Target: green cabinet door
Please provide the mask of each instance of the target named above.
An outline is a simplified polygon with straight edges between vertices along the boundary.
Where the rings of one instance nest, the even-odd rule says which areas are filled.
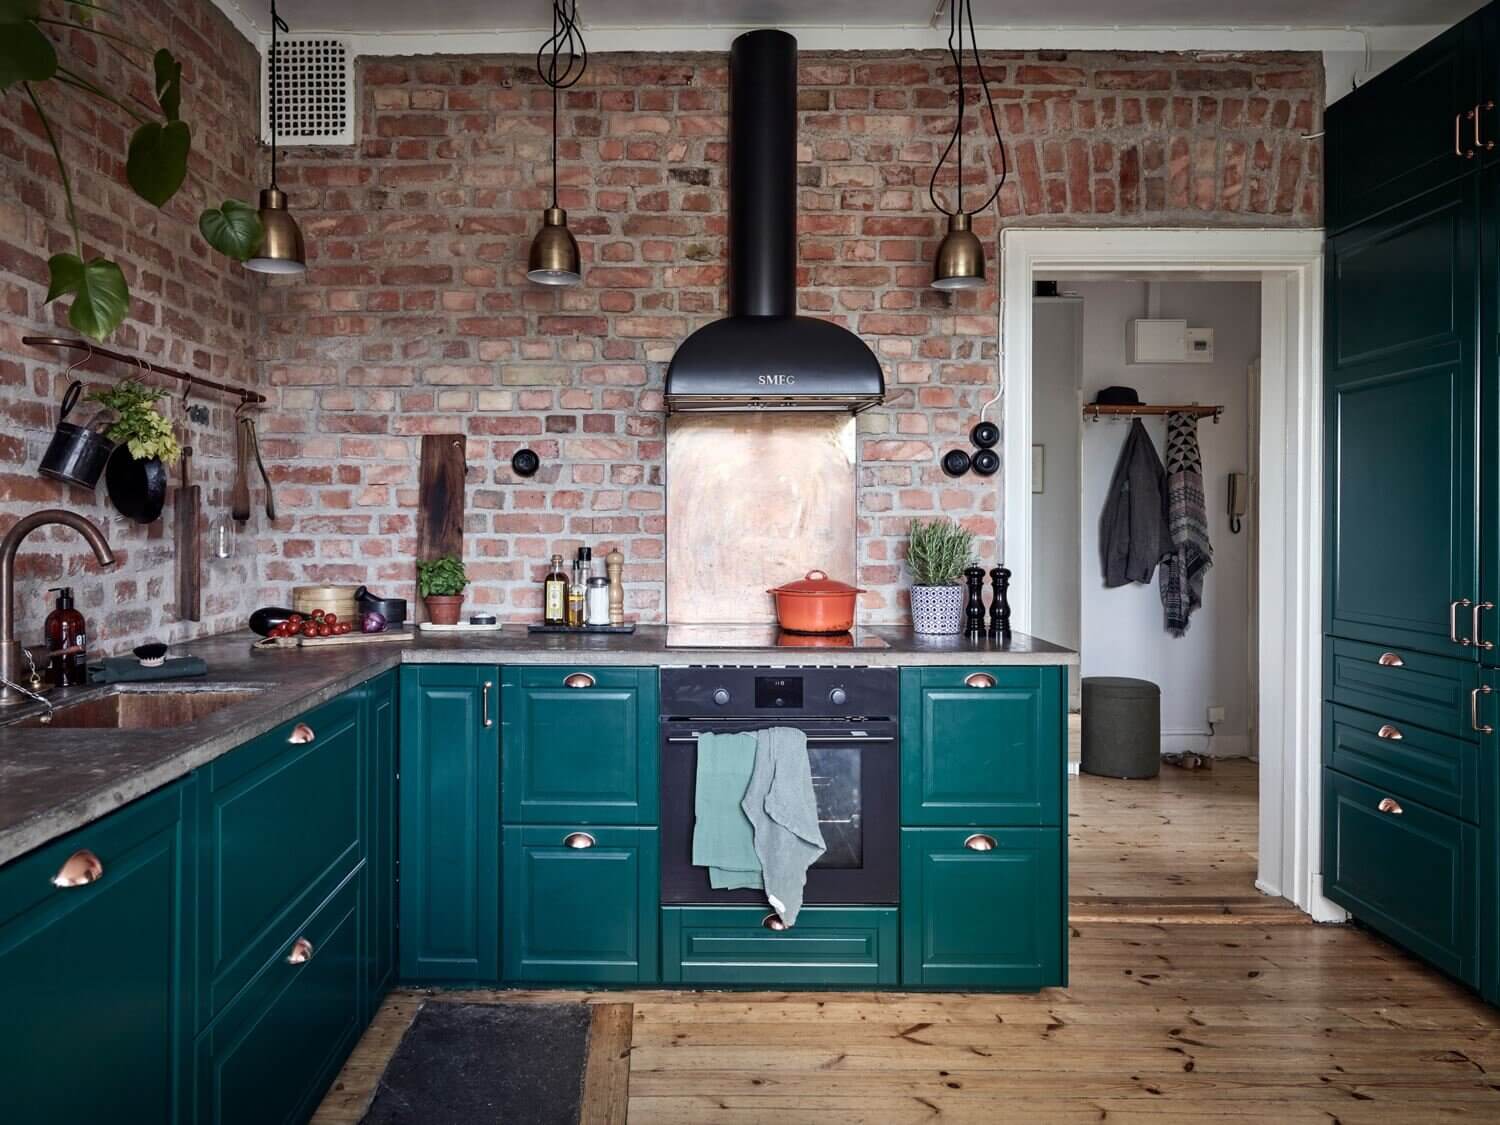
[[[1423,192],[1474,171],[1480,160],[1462,155],[1473,148],[1473,119],[1463,116],[1480,102],[1479,23],[1474,18],[1440,35],[1358,89],[1343,96],[1326,111],[1326,227],[1336,232]],[[1479,125],[1493,136],[1500,126],[1492,112]]]
[[[0,869],[0,1043],[0,1117],[11,1125],[175,1123],[190,1121],[188,1052],[192,1039],[193,942],[187,940],[193,908],[190,783],[181,781]],[[98,881],[59,889],[51,882],[71,856],[86,849],[103,865]]]
[[[407,983],[497,980],[499,947],[499,726],[497,721],[499,668],[491,666],[447,665],[405,665],[401,670],[400,724],[399,947],[400,978]]]
[[[658,795],[656,741],[659,681],[656,668],[538,667],[507,667],[503,669],[502,741],[503,749],[502,819],[505,824],[582,824],[651,825],[657,822]]]
[[[1468,626],[1484,664],[1500,668],[1500,559],[1500,195],[1500,163],[1485,169],[1480,179],[1481,221],[1481,293],[1479,365],[1480,378],[1479,405],[1481,422],[1478,454],[1481,574],[1479,604],[1472,613]],[[1500,7],[1492,6],[1483,11],[1495,33],[1493,58],[1500,62]],[[1488,119],[1500,128],[1500,111],[1488,111]]]
[[[1473,648],[1463,645],[1471,624],[1460,600],[1474,600],[1479,589],[1476,490],[1477,377],[1474,352],[1478,295],[1477,282],[1476,177],[1469,177],[1415,199],[1329,241],[1327,254],[1326,443],[1327,520],[1325,609],[1327,631],[1335,636],[1474,659]]]
[[[365,685],[365,742],[368,765],[366,791],[369,801],[366,859],[366,933],[365,951],[368,985],[367,1016],[371,1016],[395,978],[396,925],[397,739],[397,673],[391,670]]]
[[[1065,748],[1064,667],[953,667],[907,667],[901,670],[901,823],[908,825],[1061,825]]]
[[[658,836],[655,828],[504,827],[504,979],[509,982],[541,982],[565,984],[644,984],[658,981]]]
[[[1066,985],[1066,920],[1063,870],[1065,841],[1060,829],[993,828],[969,829],[902,828],[902,921],[902,985],[954,989],[1028,989]]]

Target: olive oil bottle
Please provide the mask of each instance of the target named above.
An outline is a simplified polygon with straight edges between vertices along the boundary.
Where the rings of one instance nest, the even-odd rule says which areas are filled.
[[[563,568],[563,560],[561,554],[554,554],[551,558],[551,568],[543,580],[544,592],[544,624],[562,626],[568,624],[567,613],[569,580]]]

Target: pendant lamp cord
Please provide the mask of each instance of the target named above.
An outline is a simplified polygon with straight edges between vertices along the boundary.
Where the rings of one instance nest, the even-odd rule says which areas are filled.
[[[995,108],[978,49],[972,11],[972,0],[951,0],[948,48],[957,70],[957,112],[954,132],[933,170],[929,185],[929,195],[934,207],[950,217],[960,213],[972,215],[987,209],[997,198],[1008,179],[1008,159]],[[999,149],[1000,173],[994,189],[982,205],[971,211],[963,208],[963,145],[962,138],[966,97],[963,60],[963,37],[966,20],[972,58]],[[939,172],[956,147],[956,206],[951,210],[940,201],[936,194],[936,181]]]
[[[559,91],[573,86],[582,78],[587,65],[587,49],[577,22],[577,0],[552,0],[552,36],[539,47],[537,55],[537,69],[542,81],[552,90],[552,207],[557,207],[558,117]],[[560,67],[560,57],[566,51],[567,64]]]
[[[278,32],[289,32],[289,27],[279,15],[274,0],[272,0],[271,7],[272,30],[270,76],[270,110],[269,114],[271,138],[270,188],[277,189],[278,82],[279,70]]]

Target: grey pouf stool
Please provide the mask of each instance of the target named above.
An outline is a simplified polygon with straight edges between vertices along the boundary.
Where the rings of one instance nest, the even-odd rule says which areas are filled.
[[[1082,679],[1081,754],[1081,771],[1094,775],[1124,779],[1149,779],[1159,776],[1161,759],[1160,687],[1150,681],[1121,677],[1086,677]]]

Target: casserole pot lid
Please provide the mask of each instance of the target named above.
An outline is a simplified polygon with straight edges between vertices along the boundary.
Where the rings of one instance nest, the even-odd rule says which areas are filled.
[[[824,571],[816,569],[808,572],[804,578],[772,589],[768,592],[774,594],[805,595],[842,595],[863,593],[863,589],[851,586],[841,581],[830,579]]]

